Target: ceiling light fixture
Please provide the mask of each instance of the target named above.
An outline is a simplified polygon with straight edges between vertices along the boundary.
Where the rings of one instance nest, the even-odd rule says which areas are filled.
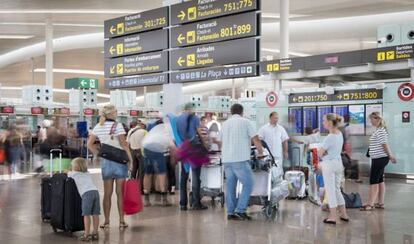
[[[4,34],[0,34],[0,39],[29,39],[34,37],[34,35],[23,35],[9,34],[11,35]]]
[[[280,19],[280,14],[264,13],[261,14],[262,18],[279,19]],[[289,17],[291,19],[295,18],[308,17],[309,15],[294,14],[290,14]]]
[[[64,9],[2,9],[1,11],[0,9],[0,14],[122,14],[135,13],[143,11],[144,10],[116,9]]]
[[[91,70],[70,69],[62,69],[56,68],[52,70],[54,71],[52,72],[57,73],[62,73],[77,74],[81,74],[98,75],[103,76],[104,74],[104,72],[103,71]],[[33,71],[36,73],[45,73],[46,71],[46,69],[42,68],[38,68]]]
[[[100,24],[91,24],[73,23],[53,23],[53,26],[59,26],[78,27],[104,27],[104,25]],[[13,25],[30,26],[44,26],[47,24],[40,22],[0,22],[0,25]]]
[[[310,54],[303,53],[299,52],[290,51],[289,54],[294,56],[303,57],[310,56]],[[262,51],[274,53],[280,53],[280,50],[276,49],[265,48],[261,48]]]

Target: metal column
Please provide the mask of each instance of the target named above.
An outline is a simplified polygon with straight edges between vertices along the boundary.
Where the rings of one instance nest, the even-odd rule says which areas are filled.
[[[289,56],[289,10],[289,0],[280,0],[280,54],[281,58],[288,58]]]
[[[52,88],[53,88],[53,26],[52,21],[50,17],[48,17],[47,19],[46,17],[45,30],[45,40],[46,44],[45,55],[45,68],[46,68],[45,72],[46,81],[46,85]]]

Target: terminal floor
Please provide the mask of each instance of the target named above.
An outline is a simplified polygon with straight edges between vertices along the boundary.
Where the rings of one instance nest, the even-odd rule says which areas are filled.
[[[387,209],[364,213],[357,210],[350,210],[351,223],[340,223],[335,227],[322,224],[322,219],[327,215],[316,206],[306,200],[300,201],[284,200],[281,204],[279,213],[273,221],[266,221],[260,212],[260,207],[252,207],[249,212],[254,216],[254,220],[250,222],[230,222],[226,220],[224,210],[220,206],[201,212],[180,212],[177,207],[178,195],[172,198],[175,206],[167,208],[149,207],[141,214],[127,218],[130,227],[123,231],[119,231],[117,215],[113,205],[111,228],[106,232],[100,231],[100,243],[175,243],[179,244],[242,243],[266,244],[275,243],[335,243],[410,244],[414,242],[414,185],[401,180],[392,180],[388,183],[387,204]],[[58,243],[77,243],[76,237],[69,237],[62,234],[54,234],[49,224],[40,222],[40,181],[38,177],[31,176],[21,179],[0,181],[0,244],[45,243],[49,244]],[[359,191],[364,197],[367,192],[367,185],[347,182],[347,191]],[[101,186],[98,172],[94,177],[97,183]]]

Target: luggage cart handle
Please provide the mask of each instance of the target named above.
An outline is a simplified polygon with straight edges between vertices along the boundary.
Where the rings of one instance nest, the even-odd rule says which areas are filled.
[[[54,152],[58,152],[59,154],[59,173],[62,173],[62,149],[51,149],[50,152],[50,177],[54,176],[53,175],[53,154]]]

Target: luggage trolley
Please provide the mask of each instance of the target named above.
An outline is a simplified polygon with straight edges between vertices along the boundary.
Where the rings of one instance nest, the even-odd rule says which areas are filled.
[[[262,210],[265,217],[269,219],[274,218],[279,208],[279,202],[287,197],[289,192],[288,189],[288,182],[283,179],[283,169],[275,159],[267,145],[264,141],[262,141],[265,157],[260,159],[257,158],[257,152],[255,147],[252,147],[252,156],[250,162],[252,167],[254,180],[254,184],[249,203],[250,206],[255,205],[262,206]],[[242,186],[238,181],[237,188],[237,193],[240,194]]]
[[[213,206],[215,205],[217,197],[220,204],[223,208],[225,203],[224,184],[224,173],[223,166],[221,161],[219,151],[210,152],[211,161],[209,165],[203,166],[201,170],[201,188],[200,192],[201,198],[206,197],[211,197],[211,201]]]

